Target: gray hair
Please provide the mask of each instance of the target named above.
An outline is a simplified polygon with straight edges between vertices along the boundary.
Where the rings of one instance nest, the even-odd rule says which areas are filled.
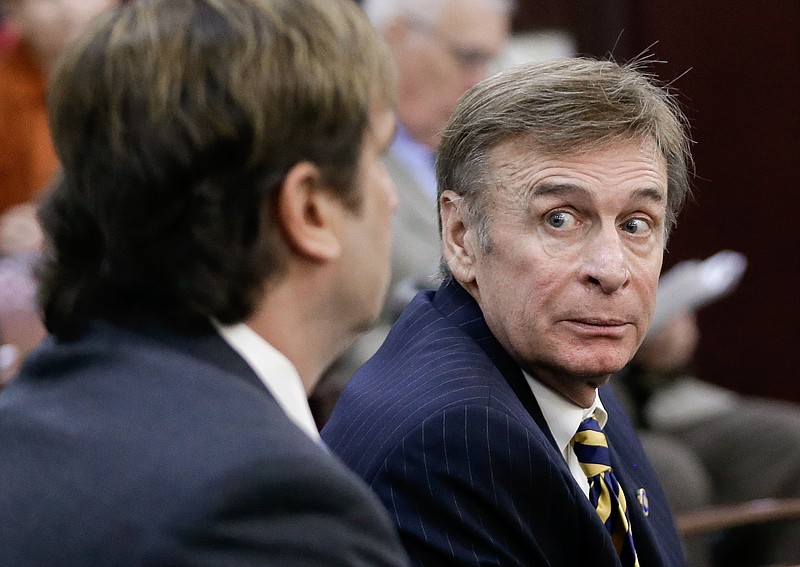
[[[526,64],[495,75],[474,86],[462,97],[445,130],[439,147],[436,169],[439,194],[448,189],[462,196],[483,248],[488,250],[488,211],[482,196],[490,185],[489,151],[499,144],[522,134],[543,151],[557,156],[595,148],[602,148],[616,141],[631,139],[653,140],[666,161],[668,182],[666,237],[676,224],[677,216],[690,191],[689,170],[692,164],[687,122],[672,93],[666,88],[657,84],[655,78],[641,70],[642,61],[619,66],[616,62],[581,58],[572,58],[541,63]]]

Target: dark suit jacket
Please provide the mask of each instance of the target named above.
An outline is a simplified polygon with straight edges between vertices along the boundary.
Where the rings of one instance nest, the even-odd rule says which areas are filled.
[[[410,304],[376,355],[356,374],[343,393],[322,435],[328,445],[378,493],[400,530],[401,538],[414,563],[429,566],[460,565],[511,565],[544,566],[615,565],[619,562],[610,537],[572,476],[551,435],[533,395],[520,370],[492,336],[475,301],[458,284],[447,283],[436,292],[422,292]],[[612,451],[612,465],[627,497],[640,564],[644,567],[685,565],[683,555],[666,500],[629,421],[609,390],[601,389],[601,398],[610,416],[606,431]],[[644,487],[649,500],[649,516],[638,503],[637,490]]]
[[[290,421],[248,365],[210,328],[200,336],[192,337],[154,328],[134,330],[99,321],[77,342],[64,343],[49,339],[27,362],[20,375],[0,395],[0,566],[79,565],[304,565],[403,565],[407,562],[385,511],[363,483]]]

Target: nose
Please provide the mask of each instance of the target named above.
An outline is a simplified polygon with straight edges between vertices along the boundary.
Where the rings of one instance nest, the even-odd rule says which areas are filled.
[[[625,287],[630,279],[630,273],[624,245],[616,227],[608,227],[601,230],[586,247],[581,277],[587,284],[598,288],[605,294],[610,294]]]

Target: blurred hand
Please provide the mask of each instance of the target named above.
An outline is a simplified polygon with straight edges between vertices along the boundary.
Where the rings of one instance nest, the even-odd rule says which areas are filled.
[[[17,254],[0,260],[0,387],[14,375],[25,356],[39,344],[46,334],[36,301],[36,284],[33,274],[33,267],[36,260],[36,254]]]
[[[9,208],[0,218],[0,254],[7,255],[22,253],[35,252],[41,250],[43,243],[43,234],[36,216],[36,205],[29,203],[25,203]]]
[[[633,360],[649,372],[664,373],[680,370],[691,362],[699,341],[699,331],[695,313],[684,312],[672,318],[660,328],[648,334]]]
[[[5,345],[0,345],[0,389],[8,383],[14,375],[19,363],[19,358],[18,349],[13,345],[3,344]]]

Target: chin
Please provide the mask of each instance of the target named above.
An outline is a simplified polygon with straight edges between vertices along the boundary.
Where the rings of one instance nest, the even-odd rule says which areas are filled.
[[[612,348],[608,348],[607,344],[605,348],[590,349],[580,354],[583,355],[574,366],[583,367],[583,374],[592,374],[596,375],[611,374],[618,372],[630,361],[636,350],[619,344],[615,344]],[[575,360],[574,354],[571,359]]]
[[[627,363],[628,359],[624,357],[608,359],[603,360],[598,358],[587,361],[583,364],[571,362],[566,365],[567,371],[576,376],[587,380],[587,383],[595,383],[599,386],[608,382],[610,376],[620,371]]]

